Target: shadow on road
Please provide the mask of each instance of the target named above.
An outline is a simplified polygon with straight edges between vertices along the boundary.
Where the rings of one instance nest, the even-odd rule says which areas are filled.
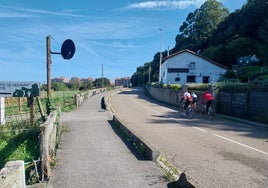
[[[179,123],[185,126],[194,126],[202,128],[203,127],[209,127],[215,129],[224,131],[228,131],[239,132],[241,135],[254,138],[264,139],[268,139],[268,126],[258,126],[255,122],[245,121],[241,119],[230,117],[230,118],[222,116],[219,114],[213,118],[207,117],[203,115],[198,113],[194,113],[192,118],[187,117],[189,116],[182,115],[176,106],[165,103],[154,99],[146,94],[143,89],[139,88],[131,88],[133,89],[121,91],[119,94],[126,95],[135,95],[139,98],[149,101],[152,105],[156,106],[160,106],[168,108],[175,111],[159,115],[159,117],[163,119],[155,120],[151,121],[152,124]]]
[[[120,129],[116,124],[116,123],[111,120],[108,121],[108,122],[112,128],[113,130],[119,137],[128,148],[133,155],[138,159],[136,160],[140,160],[142,161],[149,160],[144,156],[143,156],[141,152],[140,153],[139,148],[135,147],[135,143],[134,145],[132,138],[129,137],[121,130]]]

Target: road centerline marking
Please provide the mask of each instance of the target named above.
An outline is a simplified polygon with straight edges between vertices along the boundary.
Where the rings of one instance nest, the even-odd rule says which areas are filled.
[[[158,114],[159,115],[161,115],[161,113],[159,113],[159,112],[152,109],[136,101],[133,97],[132,95],[131,98],[136,104],[137,104],[143,107],[144,108],[148,109],[149,110]]]
[[[207,132],[207,131],[201,128],[200,128],[193,126],[193,128],[203,132]]]

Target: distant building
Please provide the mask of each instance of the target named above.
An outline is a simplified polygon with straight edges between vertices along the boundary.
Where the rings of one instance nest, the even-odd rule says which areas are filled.
[[[167,84],[175,84],[196,83],[208,83],[212,81],[212,80],[217,81],[221,75],[225,73],[228,68],[207,58],[189,50],[185,49],[166,57],[163,62],[161,66],[161,78],[160,82]]]
[[[55,78],[51,79],[51,82],[54,83],[58,82],[59,83],[69,83],[70,81],[70,79],[63,77],[57,77],[59,78]]]
[[[131,86],[130,77],[126,77],[122,78],[116,78],[115,81],[115,86],[116,86],[130,87]]]
[[[240,65],[254,65],[259,63],[260,61],[260,60],[257,56],[253,54],[253,55],[244,56],[239,58],[237,64]]]

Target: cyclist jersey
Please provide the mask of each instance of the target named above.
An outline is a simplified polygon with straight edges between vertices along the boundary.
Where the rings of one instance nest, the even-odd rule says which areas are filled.
[[[191,94],[191,95],[193,99],[197,99],[197,95],[194,93]]]
[[[205,92],[202,97],[203,100],[210,101],[214,100],[214,98],[212,94],[208,92]]]
[[[184,99],[187,100],[191,101],[192,99],[192,97],[190,93],[189,92],[185,92],[184,95]]]

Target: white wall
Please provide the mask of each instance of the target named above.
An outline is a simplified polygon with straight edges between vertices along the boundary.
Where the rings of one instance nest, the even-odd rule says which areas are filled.
[[[210,82],[212,78],[213,80],[217,81],[222,74],[227,70],[197,55],[192,54],[188,52],[184,52],[169,58],[162,64],[162,70],[165,72],[162,79],[164,84],[183,84],[185,83],[187,79],[187,75],[195,75],[196,81],[196,83],[203,83],[203,77],[206,76],[210,77],[209,83]],[[175,73],[169,73],[167,72],[168,68],[189,68],[189,73],[181,73],[183,72]],[[190,62],[195,62],[195,69],[191,71],[190,66]],[[180,81],[176,82],[175,79],[176,77],[180,77]]]

